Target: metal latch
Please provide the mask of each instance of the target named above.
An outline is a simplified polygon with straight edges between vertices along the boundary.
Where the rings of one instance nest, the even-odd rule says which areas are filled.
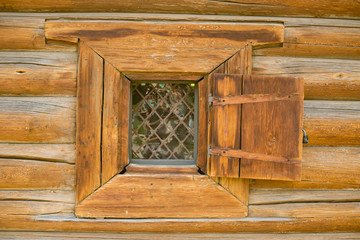
[[[305,130],[303,129],[302,128],[303,134],[303,143],[305,143],[305,144],[309,143],[309,139],[307,135]]]

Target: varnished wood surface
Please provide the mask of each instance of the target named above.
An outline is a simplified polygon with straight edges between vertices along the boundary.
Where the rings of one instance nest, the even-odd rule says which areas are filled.
[[[247,207],[241,203],[238,199],[217,184],[207,176],[197,174],[133,174],[117,175],[87,198],[78,205],[75,212],[77,217],[94,218],[189,218],[241,218],[247,216]]]
[[[103,94],[103,59],[99,56],[84,43],[80,41],[79,46],[78,74],[77,97],[76,138],[76,149],[77,153],[76,160],[76,197],[78,203],[100,186],[101,182],[101,134]]]
[[[258,1],[255,3],[247,0],[231,2],[223,1],[213,1],[203,0],[195,2],[178,1],[170,0],[162,1],[155,4],[150,1],[146,1],[141,4],[134,2],[130,3],[122,0],[117,0],[110,3],[102,1],[92,2],[88,0],[78,0],[72,3],[59,1],[53,2],[38,0],[26,3],[19,0],[15,0],[2,6],[1,10],[8,12],[77,12],[138,12],[161,13],[180,13],[230,15],[277,16],[319,17],[331,18],[359,18],[359,3],[351,1],[342,0],[336,5],[331,1],[324,0],[318,1],[316,5],[308,2],[309,1],[294,2],[287,0],[278,1],[275,3],[269,0]]]

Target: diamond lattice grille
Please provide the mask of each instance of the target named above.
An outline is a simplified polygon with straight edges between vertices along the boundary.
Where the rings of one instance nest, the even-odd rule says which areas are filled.
[[[183,159],[190,160],[194,159],[194,113],[195,91],[195,84],[159,83],[134,83],[132,86],[132,159]]]

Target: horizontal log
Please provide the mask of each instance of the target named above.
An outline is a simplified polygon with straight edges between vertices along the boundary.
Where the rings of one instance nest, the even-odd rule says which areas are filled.
[[[288,189],[360,189],[360,147],[303,147],[302,170],[302,182],[296,182],[273,181],[255,180],[251,180],[250,189],[273,189],[277,188]]]
[[[29,96],[33,95],[52,96],[56,95],[69,96],[76,96],[76,72],[77,52],[0,52],[0,95],[7,95],[12,96],[16,95]]]
[[[356,190],[335,190],[331,191],[327,190],[299,190],[277,189],[254,189],[250,191],[249,198],[249,204],[254,205],[276,204],[285,203],[300,203],[323,202],[356,202],[360,201],[360,191]]]
[[[73,191],[53,190],[15,190],[17,191],[11,190],[0,190],[0,200],[4,200],[27,201],[35,201],[54,202],[67,203],[75,205],[75,192]]]
[[[288,203],[280,204],[258,205],[249,205],[249,217],[285,217],[308,218],[318,218],[327,217],[331,218],[342,217],[353,217],[360,218],[360,202],[350,202],[348,203]]]
[[[360,146],[360,105],[358,101],[321,101],[316,100],[312,101],[304,101],[304,116],[303,127],[306,131],[309,137],[309,141],[308,146],[314,146],[318,145],[325,146],[325,145],[332,146]]]
[[[37,161],[28,160],[6,159],[0,159],[0,189],[48,189],[71,190],[74,188],[75,180],[75,167],[72,165],[64,163],[57,163]]]
[[[67,215],[73,213],[74,209],[74,204],[56,202],[34,201],[24,201],[18,200],[14,201],[6,200],[2,200],[0,206],[0,214],[3,215],[43,215],[50,214],[53,216],[66,214]]]
[[[222,239],[257,240],[261,240],[265,239],[270,240],[292,240],[315,239],[337,240],[342,239],[356,239],[360,237],[360,233],[311,233],[289,234],[245,234],[247,233],[238,234],[234,233],[230,234],[225,233],[217,234],[212,233],[182,234],[184,233],[177,234],[155,233],[151,234],[151,238],[159,240],[170,239],[178,240],[215,239]],[[69,239],[110,239],[124,239],[128,240],[132,239],[141,240],[149,239],[149,234],[143,233],[132,233],[128,234],[120,233],[85,233],[63,232],[65,233],[57,232],[2,232],[1,234],[2,238],[9,239],[21,239],[25,240],[30,239],[60,239],[64,240]]]
[[[23,143],[74,143],[75,121],[75,98],[71,97],[0,97],[0,142]]]
[[[0,49],[37,49],[45,47],[45,39],[44,28],[45,18],[20,17],[0,17]]]
[[[81,219],[73,217],[41,217],[0,215],[0,230],[13,231],[21,230],[22,231],[54,231],[77,232],[116,232],[127,233],[131,232],[144,233],[225,233],[239,233],[243,232],[248,233],[295,233],[310,232],[314,233],[325,232],[356,232],[360,231],[360,218],[341,217],[319,218],[302,218],[298,219],[280,218],[248,218],[231,220],[201,219],[197,220],[191,219],[182,220],[166,219],[159,220],[151,219],[124,220],[120,219]]]
[[[49,161],[58,162],[75,163],[75,144],[16,144],[0,143],[0,158],[28,159]]]
[[[271,56],[255,56],[253,59],[253,74],[268,75],[279,75],[299,77],[304,78],[304,85],[305,99],[332,100],[360,100],[360,61],[356,60],[327,59],[305,58],[279,57]]]
[[[347,59],[360,60],[360,47],[335,46],[323,45],[302,44],[284,43],[282,47],[270,48],[257,49],[253,52],[255,56],[274,56],[291,57],[312,58]]]
[[[2,5],[0,10],[4,12],[15,12],[19,11],[24,12],[137,12],[160,13],[179,13],[231,15],[278,16],[318,17],[339,18],[359,18],[359,2],[342,0],[335,5],[332,1],[322,0],[315,3],[306,1],[296,2],[285,0],[274,2],[270,0],[265,0],[254,2],[249,0],[237,1],[216,1],[202,0],[193,2],[169,0],[158,2],[146,1],[141,3],[118,0],[110,2],[104,1],[99,1],[79,0],[75,2],[68,2],[60,1],[52,2],[39,0],[28,2],[23,2],[20,0],[14,0]]]

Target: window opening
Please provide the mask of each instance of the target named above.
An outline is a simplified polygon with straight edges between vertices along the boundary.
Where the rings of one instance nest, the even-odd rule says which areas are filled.
[[[158,82],[138,83],[136,82],[132,84],[131,94],[132,97],[131,112],[131,154],[130,158],[132,163],[149,164],[194,164],[196,157],[196,127],[197,123],[196,102],[196,87],[195,83],[178,83]]]

